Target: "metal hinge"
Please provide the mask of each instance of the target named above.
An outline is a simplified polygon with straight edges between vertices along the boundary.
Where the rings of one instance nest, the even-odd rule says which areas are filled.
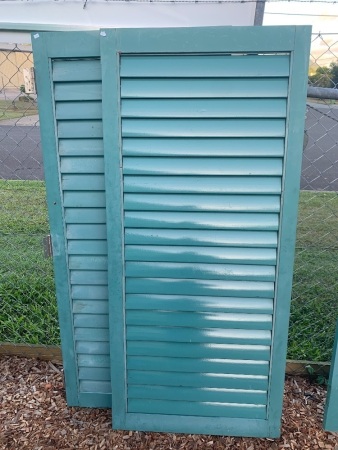
[[[53,255],[52,242],[51,235],[47,235],[44,239],[43,237],[44,256],[47,258],[52,257]]]

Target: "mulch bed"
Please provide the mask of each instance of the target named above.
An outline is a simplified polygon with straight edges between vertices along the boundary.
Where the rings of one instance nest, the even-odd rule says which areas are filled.
[[[281,439],[240,438],[217,436],[172,434],[141,432],[118,432],[111,429],[111,410],[66,407],[63,381],[62,366],[39,360],[5,356],[0,359],[0,450],[28,449],[33,450],[100,450],[104,449],[121,450],[143,449],[158,450],[182,449],[187,450],[229,449],[256,450],[298,449],[305,450],[329,449],[338,450],[338,434],[325,432],[322,428],[322,421],[326,391],[322,386],[312,384],[306,379],[298,377],[287,377],[285,389]]]

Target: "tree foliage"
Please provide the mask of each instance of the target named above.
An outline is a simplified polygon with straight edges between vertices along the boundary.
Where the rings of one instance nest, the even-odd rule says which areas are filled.
[[[314,75],[310,76],[309,80],[312,86],[328,88],[338,88],[338,62],[332,62],[329,67],[318,67]]]

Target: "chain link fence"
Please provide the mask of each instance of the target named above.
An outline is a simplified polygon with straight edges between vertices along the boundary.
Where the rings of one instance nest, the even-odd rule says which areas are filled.
[[[52,263],[44,254],[42,240],[49,232],[45,196],[45,191],[36,95],[25,92],[24,70],[34,66],[31,50],[22,46],[0,43],[0,254],[0,342],[53,345],[59,343],[59,335]],[[326,361],[330,360],[333,345],[334,329],[338,308],[338,278],[337,264],[338,258],[338,101],[319,98],[308,98],[304,146],[298,228],[288,358],[297,360]],[[313,34],[309,78],[309,86],[338,89],[338,34]]]

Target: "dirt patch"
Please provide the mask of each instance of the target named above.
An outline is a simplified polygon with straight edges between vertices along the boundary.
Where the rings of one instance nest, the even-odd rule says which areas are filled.
[[[282,427],[282,435],[280,439],[270,439],[219,437],[203,435],[191,435],[139,432],[116,432],[111,429],[111,411],[101,409],[67,408],[63,383],[62,365],[12,356],[0,358],[0,450],[28,449],[33,450],[102,450],[106,449],[121,450],[143,449],[156,450],[200,450],[217,449],[266,450],[289,449],[313,450],[324,449],[338,450],[338,434],[325,432],[322,428],[322,419],[326,392],[324,388],[299,377],[288,377],[286,381]]]

